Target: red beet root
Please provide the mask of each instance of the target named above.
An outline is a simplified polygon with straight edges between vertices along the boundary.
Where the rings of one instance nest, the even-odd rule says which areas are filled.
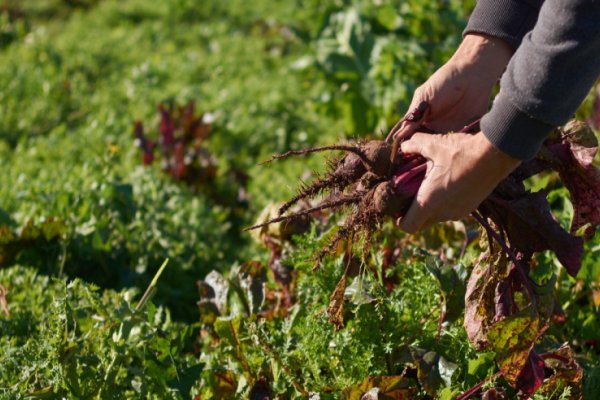
[[[310,185],[302,188],[298,194],[284,204],[279,210],[280,216],[264,223],[253,226],[247,229],[255,229],[273,223],[294,219],[312,212],[329,208],[335,210],[344,207],[351,207],[351,212],[345,223],[338,231],[329,244],[324,247],[317,257],[317,263],[325,255],[336,247],[341,240],[356,234],[364,236],[367,244],[372,234],[387,216],[398,218],[406,212],[425,174],[425,160],[421,157],[410,156],[400,157],[392,164],[392,145],[384,141],[375,140],[353,145],[328,146],[288,152],[281,155],[273,156],[268,162],[293,155],[300,155],[329,150],[339,150],[349,152],[344,157],[332,163],[330,172]],[[298,213],[283,215],[292,205],[305,198],[312,198],[325,191],[330,195],[311,209]]]

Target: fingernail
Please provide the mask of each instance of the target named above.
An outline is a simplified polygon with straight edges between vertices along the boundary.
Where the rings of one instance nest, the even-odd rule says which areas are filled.
[[[429,106],[429,103],[426,101],[422,101],[417,107],[405,115],[404,120],[406,121],[413,122],[421,120]]]

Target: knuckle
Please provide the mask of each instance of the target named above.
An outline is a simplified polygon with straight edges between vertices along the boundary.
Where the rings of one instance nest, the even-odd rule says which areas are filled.
[[[415,89],[414,93],[414,97],[417,98],[422,99],[422,98],[427,91],[427,87],[426,84],[422,84]]]

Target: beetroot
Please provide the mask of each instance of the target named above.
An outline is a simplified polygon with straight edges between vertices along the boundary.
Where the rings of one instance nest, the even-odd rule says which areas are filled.
[[[379,139],[355,144],[327,146],[289,152],[273,156],[268,162],[294,155],[301,155],[330,150],[347,151],[346,155],[330,163],[330,172],[311,184],[302,188],[297,195],[282,205],[279,211],[279,216],[263,223],[252,226],[247,229],[256,229],[271,224],[302,217],[316,211],[331,209],[351,208],[351,212],[345,223],[338,231],[329,244],[325,246],[317,256],[317,266],[323,256],[335,248],[340,241],[356,234],[366,237],[366,250],[371,236],[386,216],[398,218],[404,214],[410,205],[424,177],[426,168],[425,161],[422,157],[413,155],[399,155],[392,161],[392,144]],[[314,197],[325,192],[329,195],[313,208],[285,215],[289,208],[301,200]]]

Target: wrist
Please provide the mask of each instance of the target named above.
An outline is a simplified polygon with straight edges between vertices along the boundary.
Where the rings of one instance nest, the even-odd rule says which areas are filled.
[[[480,149],[481,161],[489,165],[493,165],[497,172],[501,175],[507,175],[521,163],[520,159],[515,158],[499,149],[493,144],[489,140],[482,131],[481,131],[474,135],[478,143],[477,147]]]
[[[493,86],[501,76],[512,56],[513,52],[512,48],[504,40],[491,36],[478,33],[466,34],[458,48],[452,57],[450,62],[456,63],[464,68],[471,70],[473,74]]]

